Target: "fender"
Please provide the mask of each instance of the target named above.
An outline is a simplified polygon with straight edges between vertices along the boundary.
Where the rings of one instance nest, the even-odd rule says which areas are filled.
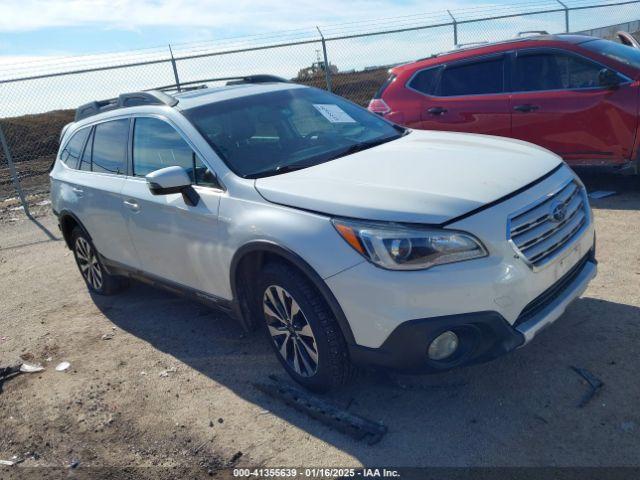
[[[62,226],[62,223],[65,217],[69,217],[73,219],[76,223],[83,231],[87,235],[91,241],[93,241],[91,235],[77,216],[69,210],[63,209],[61,212],[57,213],[59,227],[62,233],[68,248],[70,249],[74,248],[70,244],[70,240],[65,233]]]
[[[320,293],[332,312],[339,325],[343,335],[347,343],[350,348],[356,344],[355,339],[347,319],[334,295],[324,281],[310,265],[296,253],[289,249],[269,240],[256,240],[244,245],[236,251],[232,259],[230,269],[230,278],[231,286],[237,318],[241,321],[243,327],[247,328],[250,323],[244,319],[244,314],[241,307],[239,294],[236,283],[238,266],[245,255],[256,252],[261,252],[275,254],[285,259],[295,266],[304,273]]]

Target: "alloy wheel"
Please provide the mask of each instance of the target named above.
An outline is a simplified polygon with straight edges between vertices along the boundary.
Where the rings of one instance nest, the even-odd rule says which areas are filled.
[[[308,321],[296,300],[283,287],[272,285],[265,290],[263,297],[263,309],[269,333],[279,353],[286,362],[295,372],[303,377],[310,377],[316,373],[318,366],[318,354],[316,338]]]
[[[101,266],[91,245],[84,237],[77,237],[75,244],[75,253],[78,264],[82,274],[85,279],[94,290],[100,290],[103,285],[103,278]]]

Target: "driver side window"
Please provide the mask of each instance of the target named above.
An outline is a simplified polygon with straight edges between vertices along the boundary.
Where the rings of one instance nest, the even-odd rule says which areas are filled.
[[[171,166],[180,166],[185,169],[194,184],[220,188],[213,174],[203,163],[176,130],[166,122],[156,118],[140,117],[135,120],[133,139],[133,175],[143,177],[156,170]]]

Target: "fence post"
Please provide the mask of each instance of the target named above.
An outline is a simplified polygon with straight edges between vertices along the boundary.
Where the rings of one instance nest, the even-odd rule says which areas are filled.
[[[12,181],[13,184],[19,197],[25,213],[27,217],[31,217],[28,205],[20,184],[10,150],[5,136],[1,124],[0,125],[0,142],[2,145],[5,157],[7,160]]]
[[[570,31],[569,16],[569,9],[565,3],[564,3],[560,0],[556,0],[556,2],[560,4],[563,7],[565,15],[565,33],[569,33]]]
[[[332,82],[329,61],[328,63],[328,59],[325,39],[321,31],[317,25],[317,29],[320,35],[322,44],[324,62],[325,78],[328,92],[332,92]]]
[[[171,46],[169,43],[169,47],[170,53],[172,66],[176,84],[177,90],[180,93],[181,89],[179,78],[176,61],[175,60],[172,50]]]
[[[447,12],[451,18],[453,22],[454,45],[454,47],[458,45],[458,24],[456,19],[453,15],[450,10],[447,10]]]

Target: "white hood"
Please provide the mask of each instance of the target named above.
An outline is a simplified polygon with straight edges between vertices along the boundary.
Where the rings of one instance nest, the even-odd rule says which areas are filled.
[[[492,136],[434,131],[414,131],[405,137],[344,157],[302,170],[255,180],[256,188],[264,198],[271,202],[333,215],[372,220],[438,224],[468,212],[505,196],[543,176],[561,163],[562,159],[547,150],[522,141]]]

